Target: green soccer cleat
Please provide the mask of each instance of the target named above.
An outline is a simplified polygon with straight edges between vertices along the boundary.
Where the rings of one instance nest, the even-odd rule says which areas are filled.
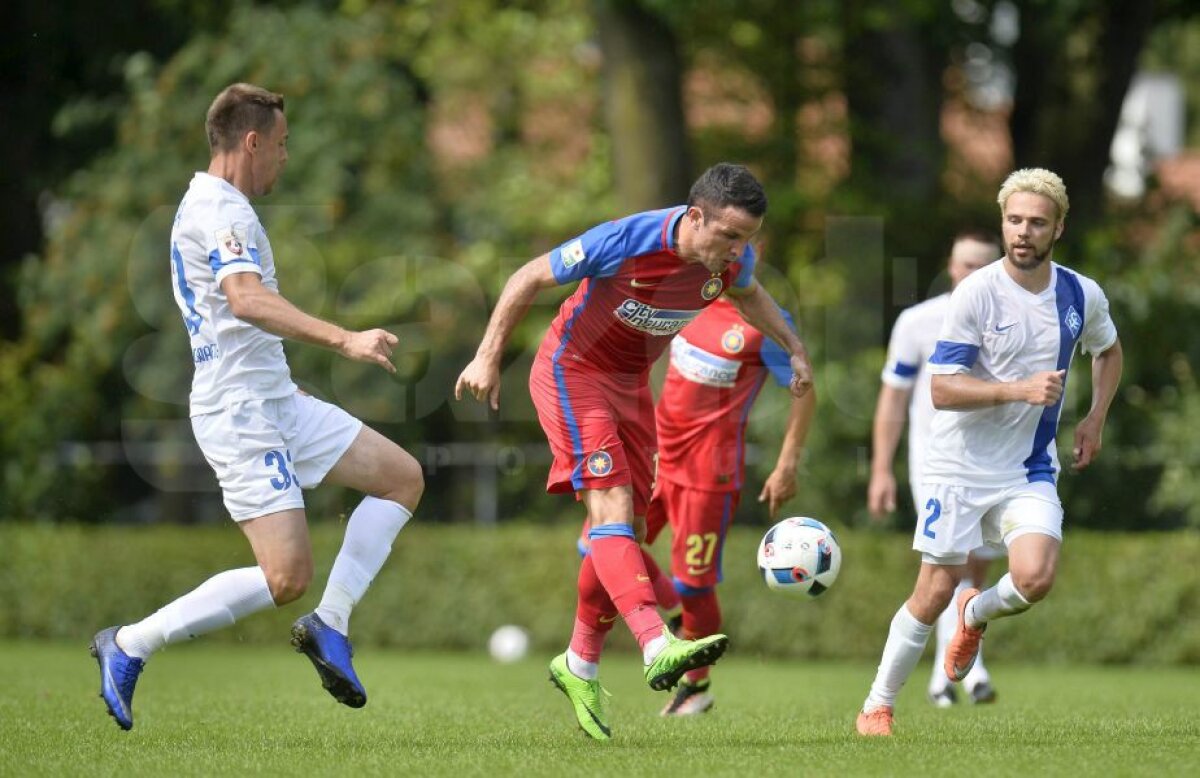
[[[692,670],[713,664],[722,656],[728,646],[728,636],[721,634],[712,635],[694,640],[683,640],[675,638],[664,626],[664,635],[669,642],[645,670],[645,676],[650,688],[659,691],[669,690],[677,684],[684,674]]]
[[[585,680],[573,674],[568,667],[566,652],[553,659],[549,666],[549,680],[571,701],[579,727],[590,737],[597,740],[609,740],[612,735],[607,719],[606,697],[611,696],[600,684],[598,680]]]

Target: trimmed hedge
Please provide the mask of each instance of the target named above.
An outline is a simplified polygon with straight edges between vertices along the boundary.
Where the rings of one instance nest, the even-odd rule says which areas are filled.
[[[411,649],[479,649],[495,626],[511,622],[528,628],[536,650],[559,650],[567,641],[572,623],[578,560],[574,550],[575,527],[510,524],[491,529],[462,525],[422,525],[418,522],[401,533],[391,558],[352,618],[355,643]],[[254,563],[248,545],[237,528],[32,526],[0,523],[0,637],[87,640],[99,628],[136,619],[195,586],[216,571]],[[1059,579],[1048,601],[1020,617],[998,621],[989,629],[988,656],[1035,661],[1200,663],[1200,533],[1097,534],[1068,531]],[[910,591],[918,562],[905,537],[880,531],[838,532],[845,553],[841,577],[819,600],[796,600],[770,592],[758,581],[753,552],[762,530],[734,527],[724,555],[725,580],[720,589],[726,629],[739,653],[806,658],[872,660],[879,656],[891,616]],[[205,639],[286,643],[290,621],[315,605],[340,541],[341,527],[319,523],[311,528],[317,568],[316,583],[300,603],[251,618]],[[626,649],[634,645],[625,630],[617,628],[613,643]],[[667,548],[661,540],[655,551],[661,560]]]

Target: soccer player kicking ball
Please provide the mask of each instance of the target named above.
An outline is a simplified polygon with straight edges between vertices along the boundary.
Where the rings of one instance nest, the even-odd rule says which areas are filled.
[[[339,408],[300,392],[291,379],[280,339],[289,338],[329,348],[346,357],[396,371],[389,359],[396,337],[380,328],[355,333],[300,312],[279,293],[272,248],[249,199],[270,193],[287,160],[287,127],[283,97],[249,84],[234,84],[220,93],[209,108],[206,127],[212,157],[207,172],[196,172],[175,217],[170,248],[173,293],[190,338],[195,369],[189,409],[196,440],[218,477],[226,507],[249,541],[258,565],[222,572],[139,622],[98,632],[90,648],[100,665],[102,699],[121,729],[133,727],[132,698],[145,662],[158,648],[228,626],[251,613],[299,599],[312,579],[312,557],[301,490],[328,481],[368,494],[353,512],[319,607],[293,624],[292,643],[312,661],[325,688],[342,704],[357,708],[366,704],[366,693],[351,664],[352,651],[347,635],[350,614],[389,554],[393,540],[412,515],[425,487],[419,464],[408,453]]]
[[[791,383],[792,371],[784,349],[745,321],[729,301],[717,300],[672,340],[669,366],[657,407],[659,454],[657,483],[647,516],[647,543],[651,543],[668,522],[672,529],[671,576],[682,603],[682,637],[696,639],[718,633],[722,619],[715,586],[720,582],[725,536],[738,506],[745,477],[745,432],[750,410],[769,375],[785,388]],[[796,494],[796,465],[806,439],[816,405],[815,391],[793,398],[777,462],[758,495],[773,521],[782,505]],[[661,710],[663,716],[686,716],[706,712],[714,705],[708,666],[686,672],[673,699]]]
[[[775,302],[753,277],[755,254],[748,242],[760,229],[767,204],[761,185],[745,167],[720,163],[704,173],[692,187],[687,205],[636,214],[592,229],[520,268],[506,283],[476,355],[457,380],[456,398],[466,392],[498,409],[502,349],[540,289],[580,281],[579,287],[564,303],[541,344],[530,377],[531,394],[554,457],[546,488],[548,492],[575,492],[591,516],[590,551],[581,562],[575,625],[568,650],[550,662],[550,679],[571,701],[579,726],[594,739],[607,740],[612,734],[597,668],[605,636],[620,615],[642,647],[646,682],[655,690],[671,690],[685,673],[716,661],[727,648],[728,639],[720,633],[696,640],[678,640],[664,627],[638,541],[644,537],[656,450],[655,413],[648,382],[649,368],[677,332],[722,294],[731,294],[745,317],[786,348],[792,373],[791,391],[801,397],[811,386],[811,371],[804,345],[785,322]]]
[[[934,409],[930,395],[930,372],[925,366],[933,352],[950,302],[950,293],[944,293],[905,310],[897,320],[892,332],[874,419],[871,474],[868,490],[868,507],[873,518],[881,519],[896,508],[896,481],[892,471],[894,458],[907,416],[911,421],[908,439],[908,469],[910,488],[918,516],[922,513],[918,500],[922,481],[922,466]],[[998,259],[1003,252],[1000,241],[992,232],[965,230],[955,235],[946,267],[953,288],[971,273]],[[952,605],[943,611],[936,621],[936,648],[927,697],[936,707],[948,707],[958,702],[955,688],[943,671],[944,652],[957,625],[957,614]],[[1004,557],[1003,550],[987,544],[971,551],[959,589],[983,586],[990,561]],[[962,684],[974,703],[993,702],[996,695],[981,654]]]
[[[1064,513],[1055,487],[1059,467],[1055,439],[1067,375],[1076,346],[1092,355],[1092,407],[1074,430],[1074,470],[1084,469],[1100,451],[1103,427],[1122,372],[1122,351],[1103,291],[1094,281],[1051,261],[1053,246],[1062,233],[1069,204],[1064,184],[1056,174],[1040,168],[1013,172],[998,191],[1006,256],[969,276],[954,291],[940,337],[929,364],[934,415],[922,482],[914,546],[923,558],[913,593],[893,618],[878,672],[855,725],[860,735],[892,735],[894,699],[921,656],[933,622],[948,604],[965,569],[968,553],[985,542],[1002,541],[1009,551],[1009,571],[989,590],[967,589],[957,596],[958,626],[946,650],[944,669],[950,681],[962,681],[974,664],[988,621],[1023,612],[1048,595],[1056,572]]]

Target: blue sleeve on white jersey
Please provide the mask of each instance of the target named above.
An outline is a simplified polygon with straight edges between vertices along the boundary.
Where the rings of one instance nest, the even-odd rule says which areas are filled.
[[[557,282],[561,285],[587,278],[602,278],[614,276],[627,259],[660,250],[663,246],[664,223],[671,214],[671,208],[635,214],[616,221],[595,226],[577,238],[550,251],[551,267]]]
[[[772,339],[764,336],[760,356],[762,361],[778,384],[785,387],[790,385],[793,375],[789,354]],[[796,332],[796,328],[792,315],[781,308],[780,312],[790,328]]]
[[[947,374],[969,372],[976,362],[982,342],[981,308],[982,296],[986,294],[985,273],[978,272],[969,276],[958,285],[951,295],[949,308],[933,352],[928,361],[928,369],[935,374]]]
[[[914,384],[921,367],[920,345],[914,331],[915,320],[912,309],[907,309],[901,313],[894,324],[889,342],[885,366],[881,376],[883,383],[898,389],[910,389]]]
[[[262,276],[261,261],[257,244],[258,220],[252,209],[239,207],[237,204],[221,201],[199,221],[203,228],[207,252],[206,258],[218,284],[228,275],[243,272],[252,272]]]
[[[731,284],[735,288],[743,289],[749,287],[753,278],[756,261],[756,253],[752,247],[748,243],[739,261],[741,264],[740,271]]]
[[[929,360],[930,366],[955,366],[969,369],[973,367],[978,356],[979,347],[969,344],[940,340],[936,344],[935,349]]]

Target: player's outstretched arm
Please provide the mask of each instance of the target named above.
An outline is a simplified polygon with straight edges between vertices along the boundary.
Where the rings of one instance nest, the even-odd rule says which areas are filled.
[[[882,384],[873,421],[872,436],[872,453],[870,477],[868,488],[868,509],[873,518],[881,518],[896,509],[896,482],[893,470],[894,457],[906,422],[907,412],[912,390]]]
[[[1118,386],[1123,369],[1123,351],[1119,340],[1094,358],[1092,364],[1092,402],[1088,413],[1075,429],[1072,470],[1079,471],[1087,467],[1099,453],[1102,447],[1102,434],[1108,411]]]
[[[278,293],[263,285],[259,274],[242,272],[230,275],[222,280],[221,287],[235,316],[274,335],[331,349],[352,360],[377,364],[392,373],[397,371],[391,361],[392,347],[398,343],[398,337],[384,330],[350,331],[304,312]]]
[[[539,290],[557,285],[548,254],[544,254],[525,264],[510,277],[502,292],[485,331],[475,357],[460,374],[455,387],[455,398],[461,400],[464,389],[481,402],[487,400],[493,410],[498,409],[500,386],[500,364],[503,350],[517,324],[523,319]]]
[[[774,299],[756,280],[752,280],[750,285],[743,289],[729,288],[725,292],[746,321],[764,333],[788,352],[794,376],[789,389],[798,398],[811,389],[813,382],[812,370],[806,347],[803,342],[787,323]]]
[[[769,517],[774,520],[781,506],[795,495],[797,491],[796,479],[797,463],[801,456],[815,412],[816,402],[815,390],[810,390],[800,397],[793,397],[787,427],[775,468],[767,479],[758,498],[759,503],[767,502]]]

